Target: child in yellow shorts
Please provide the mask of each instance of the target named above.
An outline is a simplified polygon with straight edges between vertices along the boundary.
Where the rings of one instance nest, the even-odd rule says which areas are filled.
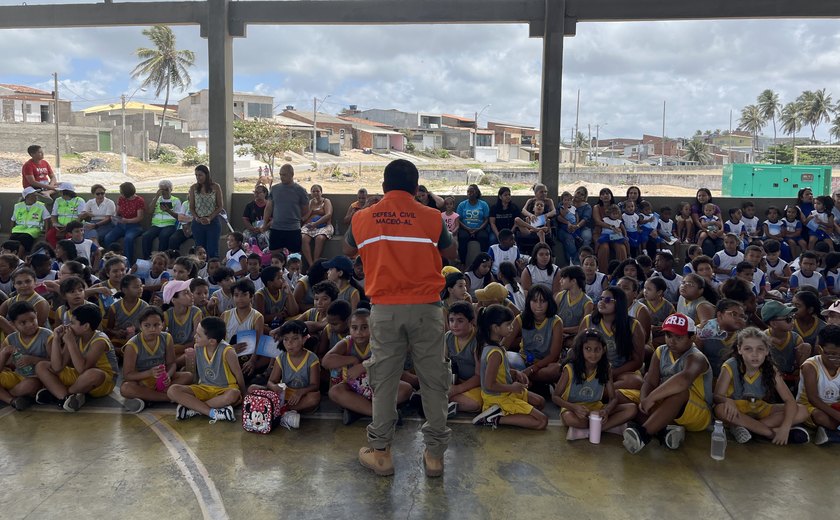
[[[183,384],[192,383],[193,375],[188,372],[176,372],[177,368],[173,336],[164,331],[164,314],[157,306],[150,306],[140,311],[137,321],[141,333],[129,338],[124,347],[123,382],[120,388],[121,395],[125,398],[124,406],[130,413],[138,413],[144,409],[147,401],[158,402],[170,402],[166,392],[173,382]],[[177,280],[168,283],[173,284],[188,284]],[[160,389],[158,383],[159,377],[161,381]]]
[[[804,422],[809,417],[806,407],[797,403],[774,364],[770,353],[773,346],[768,336],[755,327],[749,327],[740,331],[735,338],[737,347],[732,357],[723,363],[715,388],[714,399],[716,416],[730,425],[730,432],[738,443],[747,443],[754,433],[769,439],[776,445],[807,443],[809,439],[807,431],[800,426],[793,426]],[[775,393],[782,404],[772,404],[768,402]]]
[[[685,431],[703,431],[711,424],[712,382],[712,372],[709,362],[700,350],[693,345],[696,328],[694,321],[684,314],[676,313],[667,317],[661,326],[666,338],[666,344],[658,347],[654,353],[640,393],[639,411],[635,423],[630,423],[624,433],[624,447],[632,454],[638,453],[655,436],[670,449],[678,449],[685,437]]]
[[[35,374],[35,366],[48,358],[48,346],[52,338],[52,331],[38,326],[38,318],[35,308],[28,302],[22,301],[11,304],[7,317],[17,331],[4,338],[0,352],[0,401],[6,402],[19,411],[26,409],[34,403],[33,397],[42,386]],[[14,370],[5,369],[11,360],[15,366]]]
[[[177,403],[176,418],[182,420],[201,414],[209,417],[211,424],[219,420],[236,421],[233,406],[238,404],[245,390],[245,384],[234,348],[225,342],[226,326],[224,321],[216,316],[202,319],[195,333],[196,365],[200,384],[188,385],[173,384],[167,392],[169,399]]]
[[[476,425],[488,425],[494,428],[500,424],[517,426],[530,429],[541,430],[546,429],[548,418],[540,411],[545,403],[541,396],[528,392],[528,378],[521,372],[510,368],[505,352],[500,343],[511,330],[511,324],[514,318],[512,311],[501,305],[495,304],[479,310],[478,319],[478,343],[484,345],[480,359],[480,376],[482,393],[483,411],[471,421]]]
[[[86,395],[95,398],[108,396],[114,388],[118,366],[113,346],[107,335],[97,329],[102,321],[102,313],[98,306],[91,304],[85,304],[71,311],[70,325],[61,325],[55,329],[49,349],[49,361],[43,361],[36,365],[36,375],[44,386],[36,395],[36,402],[40,404],[55,404],[67,411],[74,412],[80,409],[86,401]]]

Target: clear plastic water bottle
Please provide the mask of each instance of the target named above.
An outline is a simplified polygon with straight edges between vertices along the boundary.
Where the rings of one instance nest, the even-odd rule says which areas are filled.
[[[723,424],[721,420],[716,420],[711,438],[711,458],[715,460],[724,460],[727,443],[726,435]]]

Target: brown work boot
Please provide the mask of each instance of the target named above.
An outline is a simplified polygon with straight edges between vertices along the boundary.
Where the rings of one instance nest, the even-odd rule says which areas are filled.
[[[439,458],[431,455],[428,450],[424,451],[423,459],[426,477],[442,477],[444,466],[443,456]]]
[[[369,447],[364,447],[359,450],[359,461],[361,465],[371,470],[380,476],[389,476],[394,474],[394,468],[392,459],[390,449],[380,451]]]

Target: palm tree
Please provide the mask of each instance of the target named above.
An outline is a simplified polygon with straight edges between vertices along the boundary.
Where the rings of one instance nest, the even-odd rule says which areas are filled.
[[[742,109],[741,116],[739,122],[739,129],[750,132],[753,136],[753,154],[755,154],[755,150],[757,147],[757,137],[765,123],[758,106],[753,104],[747,106]]]
[[[708,151],[708,145],[699,139],[692,139],[686,143],[685,152],[685,160],[696,162],[701,165],[709,164],[711,161],[711,157]]]
[[[165,117],[171,89],[176,88],[183,91],[190,86],[191,80],[187,68],[194,66],[195,56],[194,52],[187,50],[177,50],[175,44],[175,35],[169,27],[162,25],[156,25],[149,29],[143,30],[142,34],[148,37],[154,45],[155,49],[143,48],[137,48],[136,53],[137,57],[142,60],[132,71],[132,78],[144,77],[141,87],[153,86],[155,90],[155,96],[158,97],[165,88],[165,99],[156,151],[156,155],[159,154]]]
[[[830,113],[833,109],[831,103],[831,95],[824,88],[816,91],[805,91],[796,100],[802,104],[804,122],[810,126],[812,134],[811,140],[816,141],[815,134],[816,128],[823,122],[831,122]]]
[[[840,142],[840,115],[837,115],[832,122],[832,125],[829,132],[830,137],[834,138]]]
[[[757,101],[760,112],[762,117],[765,121],[772,120],[773,125],[774,137],[773,146],[774,144],[774,163],[775,161],[775,155],[777,134],[776,119],[777,115],[779,115],[781,108],[779,97],[779,95],[770,89],[766,89],[758,96]]]
[[[796,133],[802,128],[803,122],[802,105],[796,102],[790,102],[785,105],[781,112],[780,119],[782,125],[782,129],[785,134],[793,136],[793,145],[795,146]]]

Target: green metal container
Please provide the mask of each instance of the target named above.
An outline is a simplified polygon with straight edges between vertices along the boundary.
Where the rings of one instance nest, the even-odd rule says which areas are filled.
[[[776,165],[754,164],[730,164],[724,166],[722,177],[722,195],[728,197],[746,197],[785,198],[796,197],[799,190],[803,188],[811,188],[815,196],[831,194],[831,166],[819,165]]]

